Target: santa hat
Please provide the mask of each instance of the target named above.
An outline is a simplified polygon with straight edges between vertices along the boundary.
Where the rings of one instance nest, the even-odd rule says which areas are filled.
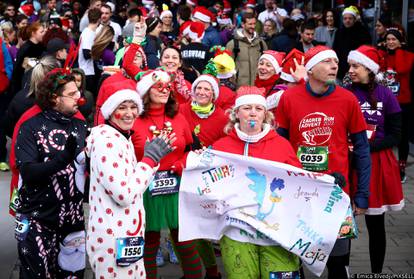
[[[229,1],[228,0],[224,0],[223,3],[224,5],[223,12],[228,14],[229,13],[231,12],[231,5]]]
[[[138,114],[141,114],[143,111],[143,104],[141,99],[137,92],[133,90],[129,89],[123,89],[113,92],[109,92],[107,96],[104,97],[104,99],[103,104],[101,108],[101,112],[103,116],[105,119],[109,119],[110,115],[114,112],[119,105],[125,101],[133,101],[138,107]]]
[[[354,15],[352,16],[357,17],[359,14],[358,8],[357,8],[354,6],[350,6],[346,8],[345,8],[343,12],[342,11],[342,15],[349,14]]]
[[[184,29],[183,34],[183,35],[187,35],[192,41],[201,42],[202,38],[203,39],[205,32],[205,27],[203,23],[199,22],[191,22],[188,28]]]
[[[198,0],[186,0],[186,3],[189,5],[193,6],[197,6],[198,2]]]
[[[365,45],[359,47],[359,48],[355,50],[350,52],[348,56],[348,62],[353,61],[358,63],[364,66],[374,73],[375,74],[377,74],[380,68],[381,63],[383,58],[377,49],[371,46]]]
[[[224,52],[214,57],[213,61],[215,64],[217,71],[217,77],[220,79],[227,79],[231,77],[235,74],[236,74],[235,65],[234,59],[227,53]]]
[[[165,16],[170,16],[172,17],[173,15],[171,11],[169,10],[163,10],[160,15],[160,19],[162,20]]]
[[[333,58],[338,59],[336,52],[328,47],[320,45],[319,45],[309,49],[305,54],[305,67],[307,71],[311,70],[315,65],[324,60],[329,58]]]
[[[106,1],[106,6],[107,4],[110,8],[112,13],[115,13],[115,9],[116,7],[114,3],[108,1],[107,3]]]
[[[21,6],[20,6],[18,10],[19,12],[27,17],[31,17],[34,13],[34,6],[31,4],[26,4]]]
[[[214,100],[217,100],[219,96],[219,81],[213,76],[209,74],[201,74],[192,84],[192,90],[193,94],[194,94],[196,87],[201,81],[205,81],[209,83],[212,87],[214,94]]]
[[[181,36],[186,35],[188,31],[187,29],[189,28],[192,22],[191,20],[187,20],[189,21],[185,21],[179,28],[179,32]]]
[[[214,17],[214,16],[211,11],[202,6],[199,6],[195,8],[192,14],[192,17],[201,21],[204,22],[210,23]]]
[[[266,100],[264,96],[264,88],[259,88],[255,86],[241,86],[237,91],[237,97],[236,97],[234,109],[235,109],[243,105],[252,104],[258,104],[264,106],[266,109]]]
[[[156,69],[158,70],[151,70],[146,72],[141,78],[138,82],[136,88],[141,98],[143,98],[152,86],[158,82],[170,82],[171,80],[170,75],[165,71],[161,69]]]
[[[286,54],[283,52],[279,52],[271,50],[265,50],[259,59],[259,61],[262,59],[266,59],[271,63],[274,68],[276,72],[276,74],[279,74],[282,69],[281,66],[284,58]]]
[[[291,74],[290,70],[291,68],[294,72],[296,69],[295,63],[294,59],[296,59],[297,63],[301,63],[302,60],[304,56],[304,53],[294,48],[288,54],[285,58],[283,62],[280,78],[286,81],[293,83],[297,82],[296,81]]]
[[[248,0],[245,5],[245,8],[250,8],[254,9],[256,6],[256,0]]]

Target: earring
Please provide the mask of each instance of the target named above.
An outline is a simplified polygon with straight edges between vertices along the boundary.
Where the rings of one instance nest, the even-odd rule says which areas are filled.
[[[310,69],[308,72],[309,75],[312,75],[313,73]]]

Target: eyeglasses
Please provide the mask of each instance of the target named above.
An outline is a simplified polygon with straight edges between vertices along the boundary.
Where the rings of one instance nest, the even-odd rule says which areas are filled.
[[[165,88],[167,91],[171,91],[172,89],[172,84],[170,83],[160,82],[156,82],[158,83],[154,84],[153,88],[157,89],[159,91],[163,91]]]

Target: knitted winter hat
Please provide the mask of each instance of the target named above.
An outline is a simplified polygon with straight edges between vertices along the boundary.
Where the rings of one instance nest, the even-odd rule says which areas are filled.
[[[305,67],[307,71],[311,70],[315,65],[324,60],[330,58],[334,58],[338,59],[337,55],[336,55],[335,51],[325,46],[320,45],[313,47],[306,52],[305,55]]]
[[[125,101],[133,101],[138,107],[138,114],[141,114],[143,111],[143,106],[142,101],[140,97],[136,91],[129,89],[123,89],[113,92],[108,92],[107,96],[104,96],[103,100],[104,100],[103,104],[101,108],[101,112],[103,116],[105,119],[109,119],[111,115],[116,109],[119,105]]]
[[[183,30],[183,35],[187,35],[192,41],[199,42],[203,39],[205,32],[205,27],[203,23],[199,22],[190,22],[189,26]]]
[[[169,74],[165,71],[161,69],[156,69],[158,70],[151,70],[146,72],[141,78],[138,82],[136,88],[138,92],[140,97],[143,98],[148,92],[151,87],[158,82],[170,82],[171,78]]]
[[[342,14],[342,15],[349,14],[354,15],[352,16],[357,17],[359,15],[359,11],[357,7],[353,6],[348,6],[350,7],[345,8]]]
[[[398,40],[399,40],[401,44],[405,44],[406,42],[406,41],[403,35],[403,31],[398,28],[394,27],[391,27],[387,29],[385,38],[390,34],[394,35],[397,39]]]
[[[350,52],[348,56],[348,62],[350,62],[350,60],[354,61],[364,66],[374,73],[375,74],[379,73],[380,66],[382,63],[383,58],[377,49],[371,46],[365,45],[364,45],[359,47],[359,48],[355,50]]]
[[[295,58],[297,63],[301,63],[303,56],[304,58],[304,53],[294,48],[288,54],[283,61],[282,69],[281,71],[280,78],[286,81],[290,82],[295,83],[296,81],[291,74],[290,70],[291,68],[294,72],[296,69],[295,62],[294,60]]]
[[[266,108],[266,100],[264,96],[264,88],[259,88],[255,86],[241,86],[237,91],[237,96],[235,102],[234,109],[235,109],[243,105],[252,104],[257,104],[261,105]]]
[[[214,94],[214,100],[217,100],[219,96],[219,81],[213,75],[207,74],[201,74],[192,84],[192,92],[194,95],[196,87],[201,81],[205,81],[209,83],[212,87]]]
[[[262,59],[266,59],[271,63],[274,68],[276,72],[276,74],[279,74],[281,72],[282,68],[281,69],[282,62],[286,54],[283,52],[279,52],[271,50],[265,50],[259,59],[259,61]]]
[[[198,6],[193,10],[192,17],[195,19],[197,19],[203,22],[210,23],[214,17],[214,16],[211,11],[210,11],[206,8],[202,6]]]
[[[161,22],[159,18],[155,17],[148,17],[150,18],[146,18],[145,21],[147,27],[146,32],[146,34],[148,34],[155,29],[160,22]]]

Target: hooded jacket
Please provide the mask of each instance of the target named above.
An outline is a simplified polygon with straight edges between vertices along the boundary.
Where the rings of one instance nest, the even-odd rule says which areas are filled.
[[[243,33],[241,28],[234,33],[234,39],[229,42],[226,47],[229,50],[234,54],[234,41],[237,40],[239,41],[239,51],[235,60],[236,64],[236,69],[238,69],[236,78],[236,82],[238,86],[245,85],[254,85],[254,81],[256,76],[257,70],[257,64],[259,59],[261,55],[261,50],[267,50],[267,46],[265,42],[255,33],[253,38],[250,42],[247,38]]]

